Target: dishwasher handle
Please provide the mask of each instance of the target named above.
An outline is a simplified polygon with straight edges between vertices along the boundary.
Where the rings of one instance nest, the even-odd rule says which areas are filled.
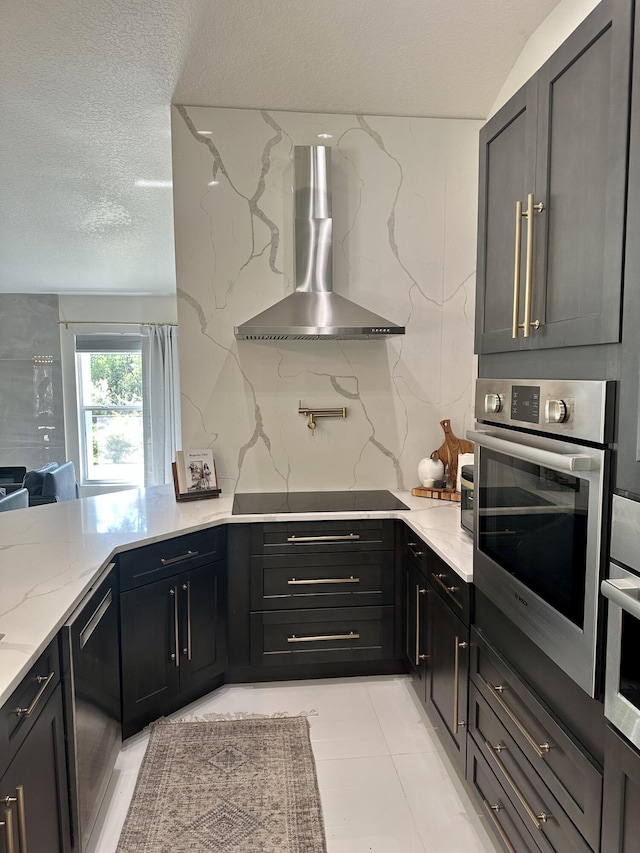
[[[79,641],[81,650],[85,647],[94,632],[107,611],[113,602],[113,590],[110,588],[105,595],[85,625],[79,633]]]

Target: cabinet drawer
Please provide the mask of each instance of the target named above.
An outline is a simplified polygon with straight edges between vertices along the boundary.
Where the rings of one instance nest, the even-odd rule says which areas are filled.
[[[361,551],[351,554],[347,560],[343,554],[310,553],[262,556],[251,557],[251,610],[355,606],[394,604],[394,552],[373,552]]]
[[[346,554],[363,550],[391,550],[394,546],[393,522],[385,520],[349,521],[328,520],[315,522],[269,523],[251,525],[251,551],[252,555],[318,552],[333,553],[342,551]]]
[[[226,527],[219,527],[169,539],[122,553],[118,558],[120,573],[120,587],[122,591],[134,588],[169,577],[173,574],[194,568],[211,561],[224,558],[226,550]]]
[[[472,628],[471,678],[479,693],[506,728],[537,773],[593,848],[597,849],[599,837],[602,789],[602,776],[597,766],[504,660],[482,637],[476,630]]]
[[[367,607],[258,613],[251,613],[251,665],[300,665],[345,661],[352,662],[390,659],[394,658],[394,607]]]
[[[548,841],[552,849],[559,851],[576,851],[588,853],[591,849],[579,833],[557,800],[535,771],[508,731],[481,696],[473,684],[470,690],[469,729],[479,749],[532,834],[536,837],[539,833]]]
[[[439,595],[453,611],[464,623],[468,628],[471,616],[472,585],[466,582],[449,566],[428,548],[427,553],[427,573],[432,585]]]
[[[56,638],[41,656],[2,708],[0,736],[0,754],[2,758],[0,769],[0,775],[10,761],[32,727],[40,712],[60,681],[61,675],[58,642]],[[21,713],[16,713],[17,709],[21,709]]]
[[[419,571],[426,575],[427,572],[427,554],[430,550],[426,544],[411,530],[405,526],[404,531],[404,554],[405,562],[412,565]]]
[[[483,808],[484,813],[501,844],[502,848],[510,853],[536,853],[539,849],[534,843],[510,800],[505,794],[492,771],[471,739],[468,745],[467,766],[467,781]]]

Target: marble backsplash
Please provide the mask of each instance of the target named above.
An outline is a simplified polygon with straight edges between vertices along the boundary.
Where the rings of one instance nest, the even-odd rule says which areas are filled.
[[[473,330],[477,186],[478,121],[320,114],[176,106],[172,118],[176,255],[184,448],[212,447],[222,490],[269,491],[365,488],[408,489],[417,484],[417,462],[443,442],[439,421],[449,417],[454,432],[461,437],[472,424]],[[293,146],[324,143],[332,146],[335,291],[407,328],[406,336],[386,340],[254,342],[234,340],[234,327],[293,291]],[[308,407],[347,407],[347,419],[321,419],[313,432],[298,411],[299,402]]]

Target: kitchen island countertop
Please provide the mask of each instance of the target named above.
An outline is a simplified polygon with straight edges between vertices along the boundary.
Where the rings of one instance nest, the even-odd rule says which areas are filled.
[[[293,513],[274,515],[231,515],[233,495],[222,495],[218,498],[177,503],[171,485],[109,493],[105,495],[0,514],[0,635],[6,635],[0,641],[0,705],[4,703],[34,662],[99,578],[113,556],[122,551],[220,524],[338,519],[395,518],[402,520],[466,582],[472,581],[472,540],[460,527],[460,504],[415,497],[409,492],[393,491],[410,509],[394,511]]]

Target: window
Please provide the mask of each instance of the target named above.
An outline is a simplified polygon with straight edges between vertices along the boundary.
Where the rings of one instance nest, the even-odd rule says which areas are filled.
[[[76,344],[81,470],[82,482],[88,485],[100,483],[116,483],[145,485],[145,427],[143,399],[142,356],[141,335],[76,335]]]

